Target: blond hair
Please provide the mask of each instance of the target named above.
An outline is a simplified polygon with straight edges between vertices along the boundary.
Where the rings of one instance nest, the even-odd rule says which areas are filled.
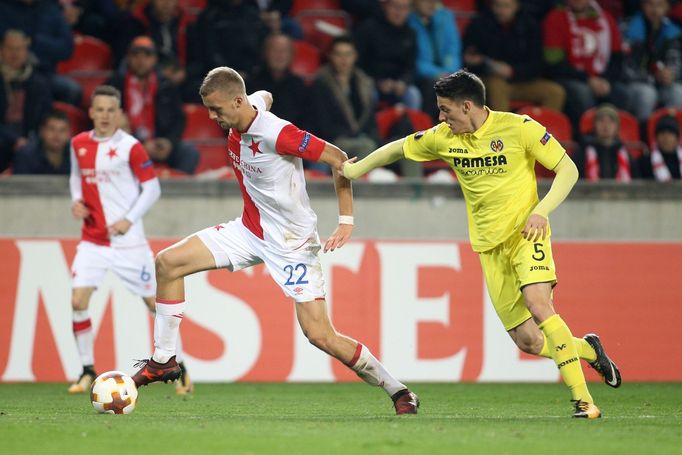
[[[205,97],[214,92],[219,90],[231,95],[246,95],[246,90],[244,81],[240,74],[232,68],[223,66],[212,69],[205,77],[199,90],[200,96]]]

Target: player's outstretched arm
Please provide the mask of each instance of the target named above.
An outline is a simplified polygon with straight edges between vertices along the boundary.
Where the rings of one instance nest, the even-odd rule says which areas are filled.
[[[404,158],[403,145],[405,139],[403,138],[384,145],[373,152],[363,159],[357,162],[353,159],[343,162],[339,167],[335,168],[344,176],[350,180],[354,180],[362,176],[376,168],[384,166],[394,162],[400,159]]]
[[[578,170],[571,158],[566,153],[561,160],[553,170],[556,174],[550,189],[545,196],[532,211],[522,232],[524,238],[534,242],[541,238],[546,239],[547,221],[549,214],[559,206],[567,196],[578,179]]]
[[[345,152],[332,144],[326,143],[325,147],[319,159],[330,166],[332,170],[335,188],[339,207],[339,224],[333,233],[326,242],[324,248],[324,252],[331,251],[341,247],[350,239],[353,228],[353,207],[352,186],[350,181],[337,171],[348,158]]]

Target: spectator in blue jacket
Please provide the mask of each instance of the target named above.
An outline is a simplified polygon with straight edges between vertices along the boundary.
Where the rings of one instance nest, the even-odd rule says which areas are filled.
[[[82,95],[82,89],[76,81],[62,75],[56,74],[56,66],[59,61],[67,60],[73,54],[74,44],[72,32],[63,15],[57,2],[48,0],[5,0],[0,2],[0,36],[8,29],[17,29],[23,31],[31,40],[31,51],[38,60],[36,70],[48,79],[53,94],[56,99],[77,105]]]
[[[682,108],[682,86],[680,79],[682,70],[681,49],[682,29],[666,17],[670,5],[668,0],[641,0],[642,12],[637,14],[630,23],[625,34],[626,42],[631,50],[626,60],[625,70],[631,99],[631,111],[642,122],[646,121],[658,104],[671,107]]]
[[[420,89],[424,100],[423,108],[437,119],[438,111],[435,104],[435,93],[433,89],[433,85],[437,79],[452,73],[461,68],[461,41],[453,13],[439,4],[438,0],[413,0],[414,9],[407,22],[415,32],[417,44],[416,72],[417,84]]]

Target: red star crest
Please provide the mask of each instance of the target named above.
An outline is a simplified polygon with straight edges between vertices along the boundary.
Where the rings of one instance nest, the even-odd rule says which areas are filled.
[[[118,156],[115,148],[110,148],[109,152],[107,153],[107,157],[108,155],[110,159],[113,159],[113,157]]]
[[[217,231],[219,231],[224,228],[224,226],[220,224],[215,226],[214,225],[214,229]]]
[[[259,150],[258,145],[261,143],[259,142],[255,142],[253,138],[252,139],[252,144],[248,146],[252,151],[253,152],[253,156],[255,157],[257,153],[263,153]]]

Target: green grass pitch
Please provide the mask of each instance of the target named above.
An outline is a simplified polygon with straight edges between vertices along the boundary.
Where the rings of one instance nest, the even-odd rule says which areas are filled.
[[[682,454],[682,383],[626,384],[616,391],[601,384],[592,384],[591,389],[604,415],[602,419],[591,421],[572,419],[568,393],[561,384],[411,384],[413,390],[421,396],[422,406],[418,415],[395,417],[390,401],[381,390],[361,384],[198,384],[193,397],[176,397],[173,385],[155,384],[141,389],[136,411],[130,415],[100,415],[93,410],[86,395],[68,396],[65,384],[0,384],[0,454],[54,453],[59,454],[87,453],[222,454],[468,454],[538,453],[603,454]]]

